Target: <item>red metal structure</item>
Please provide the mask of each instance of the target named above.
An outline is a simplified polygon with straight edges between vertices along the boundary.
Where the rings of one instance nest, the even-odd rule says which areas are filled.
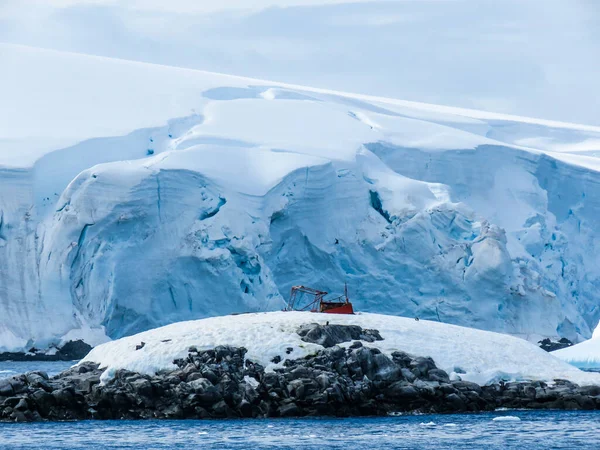
[[[347,292],[347,286],[345,286],[344,295],[333,299],[325,300],[324,298],[328,293],[324,291],[320,291],[312,288],[301,285],[292,287],[290,297],[285,311],[307,311],[334,314],[354,314],[352,303],[349,300]],[[305,294],[311,298],[306,302],[302,301],[302,294]]]

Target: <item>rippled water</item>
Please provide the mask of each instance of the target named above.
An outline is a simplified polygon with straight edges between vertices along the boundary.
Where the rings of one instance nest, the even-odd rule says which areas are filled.
[[[51,376],[61,372],[76,364],[76,361],[65,361],[37,362],[22,362],[0,361],[0,379],[8,377],[13,375],[30,371],[41,370],[46,372]]]
[[[90,449],[164,449],[168,448],[189,449],[207,448],[254,449],[306,449],[337,448],[346,450],[372,448],[410,448],[435,449],[444,448],[461,449],[465,448],[506,449],[600,449],[600,437],[597,431],[600,412],[552,412],[508,411],[491,414],[406,416],[382,418],[342,419],[304,419],[205,421],[117,421],[27,424],[0,424],[0,449],[57,449],[69,448]],[[514,419],[493,420],[507,415]]]

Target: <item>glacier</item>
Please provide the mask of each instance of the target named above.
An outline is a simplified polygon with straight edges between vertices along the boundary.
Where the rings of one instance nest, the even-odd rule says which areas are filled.
[[[600,318],[600,276],[596,224],[600,214],[600,128],[346,93],[184,69],[0,43],[0,57],[5,63],[0,79],[0,218],[0,350],[21,350],[81,337],[93,345],[177,321],[244,312],[281,310],[291,286],[300,283],[335,292],[347,282],[356,310],[421,318],[511,334],[533,341],[546,337],[566,337],[576,342],[590,337]]]

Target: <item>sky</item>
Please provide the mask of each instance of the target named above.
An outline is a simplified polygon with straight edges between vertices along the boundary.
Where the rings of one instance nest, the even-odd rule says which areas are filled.
[[[192,68],[345,91],[594,125],[600,124],[600,0],[284,0],[168,0],[0,0],[0,41],[75,52]]]

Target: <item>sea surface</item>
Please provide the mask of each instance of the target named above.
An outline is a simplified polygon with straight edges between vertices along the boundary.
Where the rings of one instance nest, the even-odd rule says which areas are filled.
[[[42,362],[38,361],[26,362],[0,361],[0,379],[27,372],[39,370],[44,371],[50,376],[55,375],[63,371],[68,369],[77,363],[77,361],[46,361]]]
[[[126,421],[14,424],[0,424],[0,449],[196,449],[203,448],[236,449],[317,449],[328,448],[349,450],[360,449],[557,449],[600,449],[600,435],[598,431],[600,412],[552,412],[506,411],[490,414],[433,415],[348,419],[309,419],[182,421]],[[499,421],[498,417],[520,418]]]
[[[430,415],[405,415],[392,417],[339,419],[323,418],[292,419],[153,421],[96,421],[22,424],[0,423],[0,449],[197,449],[202,448],[235,449],[317,449],[328,448],[349,450],[360,449],[541,449],[600,449],[600,412],[577,411],[532,411],[513,410],[482,414]],[[73,363],[10,363],[0,362],[0,378],[9,375],[8,371],[44,370],[52,374],[70,367]]]

